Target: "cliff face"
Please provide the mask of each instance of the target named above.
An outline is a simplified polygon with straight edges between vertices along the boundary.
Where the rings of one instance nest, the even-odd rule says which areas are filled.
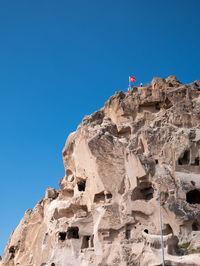
[[[69,135],[63,150],[63,158],[66,176],[60,180],[60,191],[48,188],[44,199],[41,199],[33,210],[27,210],[24,217],[9,239],[0,265],[5,266],[11,265],[28,266],[55,266],[126,265],[162,265],[158,198],[160,194],[160,203],[162,212],[163,236],[166,265],[200,265],[200,253],[190,255],[189,253],[200,251],[200,160],[200,80],[186,85],[181,84],[173,75],[166,79],[154,78],[151,84],[142,88],[136,87],[126,93],[118,92],[108,100],[103,108],[91,115],[85,117],[75,132]],[[179,247],[186,242],[190,244],[187,250]]]

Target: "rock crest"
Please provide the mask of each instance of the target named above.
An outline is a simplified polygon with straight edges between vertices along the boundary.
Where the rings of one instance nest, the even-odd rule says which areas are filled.
[[[40,200],[33,210],[27,210],[19,225],[11,235],[0,263],[1,266],[75,266],[80,265],[91,266],[156,265],[162,265],[158,199],[160,194],[162,212],[165,256],[165,265],[200,265],[200,253],[187,255],[185,249],[179,245],[189,242],[188,252],[190,249],[198,251],[200,227],[200,131],[200,80],[184,85],[173,76],[166,78],[154,78],[151,84],[141,87],[134,87],[126,93],[121,91],[112,96],[105,104],[103,108],[91,115],[85,117],[75,132],[69,135],[63,150],[63,159],[65,170],[65,176],[59,181],[60,191],[48,188],[45,194],[45,198]]]

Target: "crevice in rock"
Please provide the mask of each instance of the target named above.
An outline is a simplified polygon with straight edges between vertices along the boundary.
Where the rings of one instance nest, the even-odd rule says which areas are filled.
[[[48,233],[46,233],[44,237],[43,244],[45,245],[47,241],[48,235]]]
[[[9,253],[11,254],[10,259],[14,259],[15,255],[15,247],[13,246],[12,245],[9,249]]]

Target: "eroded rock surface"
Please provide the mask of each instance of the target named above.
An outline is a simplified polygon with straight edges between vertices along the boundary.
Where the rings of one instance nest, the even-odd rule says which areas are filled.
[[[190,84],[184,85],[172,75],[166,79],[154,78],[151,84],[141,87],[135,87],[126,93],[118,92],[108,100],[103,108],[91,115],[85,117],[75,132],[69,135],[63,150],[63,158],[66,175],[60,180],[60,192],[48,187],[44,199],[41,199],[33,210],[28,210],[16,229],[11,235],[2,258],[0,265],[5,266],[17,265],[22,266],[88,266],[97,265],[101,266],[150,265],[162,265],[158,199],[159,194],[162,212],[165,256],[166,265],[200,265],[200,254],[189,254],[190,248],[198,253],[200,228],[200,88],[200,81],[196,81]],[[186,242],[190,244],[187,251],[179,246]]]

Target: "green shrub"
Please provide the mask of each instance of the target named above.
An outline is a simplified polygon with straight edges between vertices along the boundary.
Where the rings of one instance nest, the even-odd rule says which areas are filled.
[[[190,254],[200,253],[200,248],[196,248],[198,249],[192,249],[187,251],[188,256]]]
[[[179,248],[187,249],[189,247],[190,243],[191,242],[187,242],[185,243],[184,243],[180,245],[179,244]]]

